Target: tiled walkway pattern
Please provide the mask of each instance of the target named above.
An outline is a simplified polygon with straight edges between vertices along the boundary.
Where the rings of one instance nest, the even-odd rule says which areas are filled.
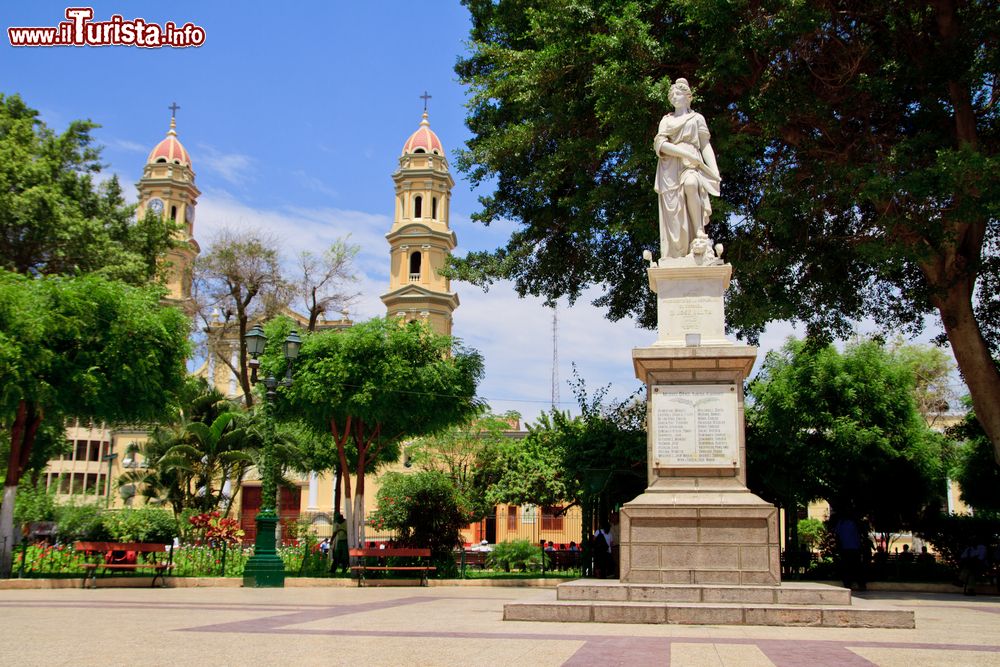
[[[503,602],[551,594],[537,591],[439,587],[431,589],[295,589],[273,590],[215,589],[133,589],[0,591],[0,652],[6,664],[60,665],[175,664],[415,665],[634,665],[709,666],[720,665],[798,667],[881,665],[1000,665],[1000,600],[949,596],[881,597],[884,603],[917,609],[917,630],[798,628],[755,628],[527,623],[506,623],[500,620]]]

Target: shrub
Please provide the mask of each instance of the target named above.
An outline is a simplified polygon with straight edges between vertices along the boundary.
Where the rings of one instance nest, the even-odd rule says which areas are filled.
[[[124,542],[143,542],[166,543],[172,542],[178,534],[177,522],[170,511],[146,506],[142,507],[107,511],[103,513],[101,520],[110,538],[115,541]]]
[[[812,551],[816,549],[822,542],[827,529],[821,520],[813,518],[809,518],[799,520],[797,525],[799,542]]]
[[[460,542],[460,530],[469,524],[471,516],[464,500],[446,475],[439,471],[424,471],[412,474],[388,473],[384,479],[378,493],[378,509],[371,514],[367,524],[378,530],[394,531],[399,545],[415,547],[429,548],[439,576],[453,576],[456,572],[452,551]]]
[[[487,562],[492,568],[509,570],[516,569],[524,571],[529,569],[533,570],[541,567],[544,558],[547,566],[549,558],[538,545],[534,544],[527,540],[514,540],[497,544],[487,557]]]
[[[102,522],[101,509],[97,504],[65,504],[56,507],[55,519],[57,524],[56,531],[57,540],[62,543],[69,543],[79,540],[101,541],[111,538]]]
[[[15,502],[14,517],[15,523],[20,524],[47,521],[54,521],[56,517],[56,506],[53,493],[47,492],[44,479],[40,478],[37,484],[32,484],[29,480],[29,476],[25,476],[20,482]]]

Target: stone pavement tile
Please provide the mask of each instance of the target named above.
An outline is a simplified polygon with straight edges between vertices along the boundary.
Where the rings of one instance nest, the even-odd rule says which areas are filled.
[[[760,649],[756,645],[714,644],[722,665],[726,667],[771,667],[773,664]]]
[[[714,644],[705,643],[699,644],[677,642],[671,644],[670,659],[670,667],[723,667],[724,663],[718,653]]]
[[[882,667],[995,667],[1000,664],[1000,655],[993,653],[924,649],[884,648],[852,648],[857,654]]]

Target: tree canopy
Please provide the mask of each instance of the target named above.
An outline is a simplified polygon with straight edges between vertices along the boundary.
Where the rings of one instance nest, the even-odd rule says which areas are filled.
[[[484,224],[516,224],[506,245],[492,252],[473,252],[454,261],[453,274],[486,286],[495,279],[512,279],[519,293],[575,299],[593,284],[605,290],[597,301],[613,320],[634,314],[645,326],[655,326],[654,300],[647,287],[641,251],[656,247],[656,200],[651,188],[656,161],[650,146],[673,79],[685,76],[695,88],[695,108],[707,118],[724,183],[708,234],[725,246],[736,273],[727,297],[729,327],[752,343],[771,320],[802,320],[816,336],[846,336],[856,321],[870,317],[889,328],[919,330],[927,313],[938,314],[972,395],[977,414],[1000,456],[1000,376],[990,359],[1000,348],[998,285],[1000,281],[998,145],[1000,114],[995,78],[1000,66],[1000,6],[986,0],[759,2],[716,0],[570,0],[548,3],[525,0],[463,0],[471,15],[470,53],[455,68],[471,93],[467,122],[473,134],[457,163],[475,184],[496,184],[473,217]]]
[[[116,176],[95,184],[94,179],[101,171],[100,149],[94,145],[91,132],[99,126],[89,121],[72,121],[63,133],[57,134],[39,119],[37,111],[28,107],[18,95],[6,96],[0,94],[0,269],[29,275],[50,274],[75,275],[93,273],[139,285],[149,282],[158,272],[157,260],[170,245],[173,226],[154,215],[135,221],[133,206],[126,205]]]
[[[747,409],[747,452],[750,489],[792,511],[815,499],[827,499],[834,510],[869,517],[875,529],[890,533],[910,525],[927,508],[940,501],[945,485],[947,447],[944,438],[927,427],[915,405],[913,369],[906,361],[891,356],[880,342],[864,341],[849,345],[843,353],[831,346],[790,339],[781,351],[768,354],[760,374],[749,385],[750,400]]]
[[[5,378],[0,393],[0,418],[11,437],[0,522],[0,543],[12,546],[12,507],[19,478],[31,459],[41,425],[62,426],[64,417],[90,418],[98,421],[121,422],[153,420],[163,415],[184,383],[188,322],[179,310],[159,306],[163,291],[160,287],[137,288],[96,276],[36,278],[0,271],[0,377]],[[0,554],[0,570],[9,571],[10,551]]]
[[[474,394],[483,372],[483,360],[477,352],[460,348],[450,337],[439,335],[418,322],[404,323],[395,319],[374,319],[341,331],[327,331],[305,335],[295,367],[292,387],[279,390],[278,409],[283,413],[302,418],[316,431],[331,433],[342,472],[356,474],[353,502],[346,503],[350,545],[354,546],[363,539],[365,474],[387,460],[397,461],[402,440],[433,433],[477,415],[481,405]],[[274,322],[268,329],[268,353],[261,369],[280,375],[285,365],[279,349],[289,322]],[[350,476],[345,474],[344,499],[352,499]]]

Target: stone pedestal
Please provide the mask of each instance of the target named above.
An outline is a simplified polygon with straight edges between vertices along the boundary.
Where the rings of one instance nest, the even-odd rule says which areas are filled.
[[[646,492],[624,506],[621,513],[620,549],[621,581],[629,583],[759,585],[777,585],[780,581],[780,556],[777,508],[751,493],[746,486],[743,383],[756,358],[756,348],[728,343],[724,345],[679,347],[659,344],[633,350],[633,362],[637,377],[647,384],[648,428],[647,468],[649,484]],[[714,294],[723,267],[705,267],[682,270],[710,272],[708,289]],[[679,269],[650,269],[652,283],[654,275]],[[660,284],[658,295],[673,291]],[[693,293],[696,281],[684,289]]]
[[[276,529],[279,519],[274,510],[263,510],[256,516],[257,533],[255,544],[255,551],[245,565],[243,576],[243,587],[284,587],[285,577],[284,564],[276,549]]]
[[[756,349],[726,340],[723,296],[732,274],[730,265],[697,265],[685,258],[659,263],[648,270],[650,287],[658,295],[658,338],[651,346],[632,350],[635,375],[647,385],[647,490],[622,508],[620,528],[620,581],[581,580],[559,585],[554,599],[505,604],[504,620],[640,623],[722,624],[914,628],[914,612],[867,603],[854,605],[849,589],[815,584],[781,585],[778,510],[747,489],[743,384],[756,359]]]

